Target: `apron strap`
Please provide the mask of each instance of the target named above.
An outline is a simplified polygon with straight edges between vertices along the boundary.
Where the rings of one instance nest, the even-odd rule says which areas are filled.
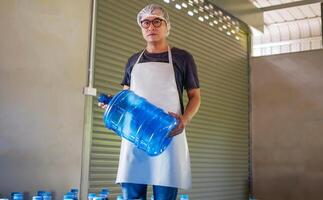
[[[173,66],[172,56],[170,46],[168,46],[168,55],[169,63]],[[139,63],[140,59],[142,56],[145,50],[145,48],[141,53],[136,62],[135,65]]]
[[[135,65],[139,63],[139,61],[143,54],[145,50],[146,49],[144,49],[138,58],[135,64]]]
[[[168,55],[169,63],[173,66],[172,56],[170,46],[168,46]]]

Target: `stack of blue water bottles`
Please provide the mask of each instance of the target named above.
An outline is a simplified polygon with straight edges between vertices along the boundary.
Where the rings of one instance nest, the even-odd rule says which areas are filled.
[[[103,188],[98,195],[94,193],[89,193],[88,196],[88,200],[109,200],[109,189],[107,188]],[[52,200],[52,196],[51,192],[47,191],[45,191],[39,190],[36,195],[32,197],[32,200]],[[79,200],[79,192],[77,188],[73,188],[63,196],[63,200]],[[9,200],[24,200],[24,196],[23,192],[12,192],[11,195],[11,199]],[[184,194],[180,195],[180,200],[189,200],[189,198],[187,194]],[[123,200],[123,199],[122,195],[118,195],[120,196],[117,196],[117,200]],[[0,198],[0,200],[8,200],[10,199],[4,198]],[[154,198],[152,194],[150,200],[154,200]]]
[[[32,200],[51,200],[52,198],[51,192],[47,191],[38,191],[36,195],[32,197]],[[24,200],[24,196],[23,192],[12,192],[11,195],[11,200]],[[4,200],[9,200],[7,199],[1,199]]]

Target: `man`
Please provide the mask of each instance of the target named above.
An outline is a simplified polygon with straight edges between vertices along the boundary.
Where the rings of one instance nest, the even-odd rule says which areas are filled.
[[[168,112],[172,115],[177,118],[180,123],[171,133],[172,141],[161,155],[151,157],[145,152],[137,148],[127,140],[122,139],[118,172],[116,182],[121,184],[124,199],[146,199],[147,185],[153,185],[154,200],[175,200],[178,192],[178,188],[189,189],[191,186],[191,174],[189,152],[186,138],[185,127],[197,112],[200,105],[200,92],[196,66],[192,56],[188,52],[174,47],[170,49],[167,39],[170,29],[170,22],[168,14],[164,8],[155,4],[151,4],[142,9],[137,16],[137,23],[141,28],[143,37],[147,43],[146,48],[142,51],[131,56],[126,64],[124,78],[122,82],[123,89],[129,89],[135,92],[136,94],[145,98],[150,102]],[[183,88],[186,89],[189,100],[184,112],[183,99]]]

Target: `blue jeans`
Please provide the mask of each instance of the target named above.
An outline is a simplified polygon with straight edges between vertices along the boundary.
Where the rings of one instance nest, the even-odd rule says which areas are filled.
[[[147,185],[143,184],[126,183],[122,183],[121,186],[124,200],[132,200],[136,199],[145,200],[147,199]],[[178,188],[162,186],[153,185],[153,190],[154,200],[176,200],[178,189]]]

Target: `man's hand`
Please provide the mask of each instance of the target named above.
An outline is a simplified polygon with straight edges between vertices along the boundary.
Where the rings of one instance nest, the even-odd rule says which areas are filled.
[[[98,105],[101,109],[106,109],[107,108],[107,104],[106,104],[99,102]]]
[[[98,105],[101,109],[106,109],[108,105],[101,102],[99,102]],[[124,85],[123,88],[123,90],[127,90],[131,88],[130,87],[126,85]],[[108,95],[108,97],[111,97],[111,95]]]
[[[186,126],[193,117],[197,112],[199,108],[200,104],[200,89],[198,88],[194,89],[191,89],[187,91],[187,93],[189,100],[184,113],[183,115],[179,115],[175,113],[169,112],[169,114],[173,116],[177,119],[179,123],[177,127],[169,134],[169,137],[172,137],[181,133]]]
[[[181,133],[182,133],[188,122],[182,115],[179,115],[175,113],[171,112],[169,112],[169,114],[176,118],[179,124],[178,124],[176,128],[174,128],[172,132],[169,135],[169,137],[172,137],[177,135]]]
[[[98,106],[102,109],[106,109],[108,105],[102,102],[98,102]],[[106,95],[109,97],[111,97],[111,95]]]

